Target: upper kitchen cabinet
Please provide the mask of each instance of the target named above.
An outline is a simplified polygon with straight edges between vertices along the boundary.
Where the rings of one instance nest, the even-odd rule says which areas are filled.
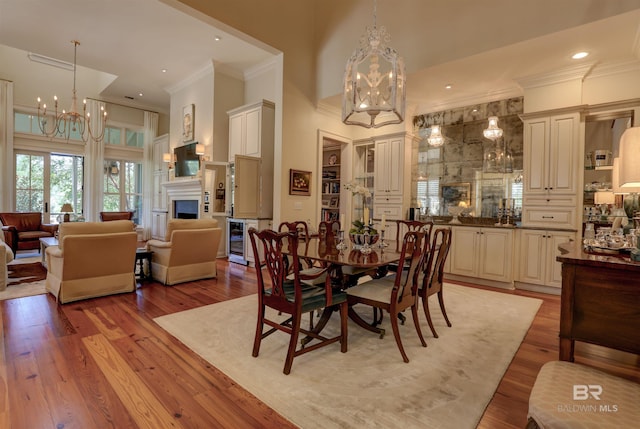
[[[523,226],[537,227],[578,228],[578,195],[581,182],[582,157],[580,139],[581,115],[577,112],[563,112],[554,115],[540,114],[534,116],[524,115],[523,153],[524,157],[524,180],[522,222]]]
[[[524,191],[529,195],[539,194],[543,195],[564,194],[575,194],[578,189],[579,151],[579,132],[580,118],[578,112],[561,115],[544,117],[524,120],[524,158],[525,162],[524,173]]]
[[[241,155],[257,157],[262,157],[263,146],[273,147],[274,141],[275,119],[275,103],[265,100],[256,103],[250,104],[228,111],[229,119],[229,162],[235,162],[235,155]]]

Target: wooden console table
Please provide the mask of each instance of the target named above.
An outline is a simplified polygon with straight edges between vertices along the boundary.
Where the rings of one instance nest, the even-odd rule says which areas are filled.
[[[576,340],[612,348],[640,355],[640,262],[631,261],[628,255],[607,255],[591,254],[584,251],[579,243],[573,242],[559,245],[562,254],[556,258],[562,265],[562,282],[560,328],[559,360],[574,361],[574,344]]]

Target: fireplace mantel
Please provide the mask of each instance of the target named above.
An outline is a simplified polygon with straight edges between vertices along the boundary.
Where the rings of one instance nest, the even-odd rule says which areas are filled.
[[[198,200],[198,207],[201,207],[202,199],[203,185],[201,179],[189,179],[187,180],[176,180],[162,183],[162,185],[166,190],[167,196],[169,200],[170,214],[170,218],[175,218],[174,207],[174,200]]]

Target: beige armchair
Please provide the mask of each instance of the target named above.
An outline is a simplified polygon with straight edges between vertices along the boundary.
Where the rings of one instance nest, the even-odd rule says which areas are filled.
[[[6,289],[8,281],[8,271],[7,264],[11,262],[14,258],[13,252],[10,246],[6,244],[3,240],[1,233],[0,236],[0,292]]]
[[[216,257],[221,238],[221,230],[216,219],[170,219],[167,226],[165,241],[152,239],[147,242],[147,249],[153,251],[152,258],[152,267],[151,271],[153,279],[167,285],[207,278],[217,277]]]
[[[46,290],[55,296],[61,304],[62,303],[120,293],[134,291],[136,286],[134,270],[137,236],[131,221],[120,220],[109,222],[72,222],[59,224],[59,246],[49,246],[46,250],[47,269]]]

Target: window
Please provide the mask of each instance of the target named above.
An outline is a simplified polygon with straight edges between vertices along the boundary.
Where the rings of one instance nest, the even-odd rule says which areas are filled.
[[[104,167],[104,184],[103,211],[134,211],[133,222],[140,225],[142,209],[142,164],[123,160],[105,160]]]
[[[38,119],[37,115],[27,114],[28,113],[15,112],[14,117],[14,132],[38,135],[44,135],[42,132],[38,123]],[[42,119],[45,130],[53,130],[54,122],[55,119],[53,115],[47,115]],[[79,128],[74,129],[72,128],[69,132],[69,140],[73,140],[82,141]],[[54,138],[66,139],[66,129],[59,129]]]
[[[144,132],[138,130],[108,126],[105,131],[105,136],[104,138],[105,144],[112,145],[123,145],[128,147],[143,148],[144,144]],[[125,139],[123,143],[122,139],[123,135]]]

